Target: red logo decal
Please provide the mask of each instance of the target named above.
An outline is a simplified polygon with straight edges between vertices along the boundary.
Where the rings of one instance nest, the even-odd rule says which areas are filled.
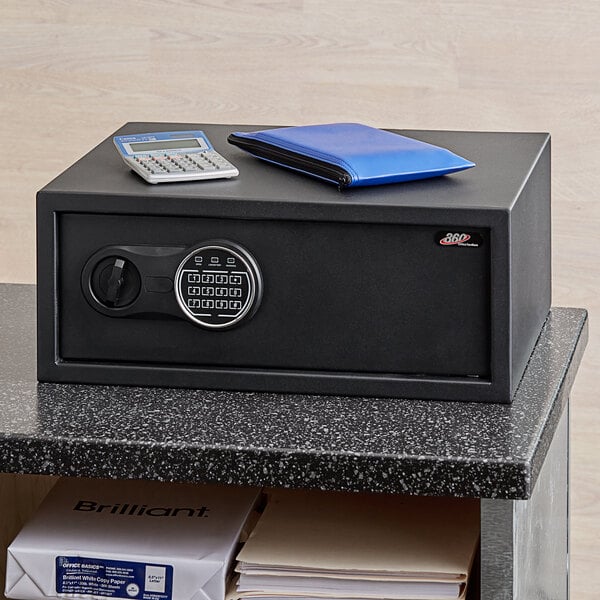
[[[471,239],[471,235],[466,233],[447,233],[446,236],[440,239],[439,242],[442,245],[456,245],[467,242]]]

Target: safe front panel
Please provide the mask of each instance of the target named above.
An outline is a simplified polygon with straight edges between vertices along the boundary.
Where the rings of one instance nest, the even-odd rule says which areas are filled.
[[[490,379],[490,256],[489,229],[468,228],[475,245],[440,244],[447,232],[443,226],[231,219],[213,218],[59,213],[57,217],[58,309],[58,354],[61,361],[71,362],[294,371],[389,374]],[[105,281],[119,278],[110,259],[104,270],[93,263],[120,256],[136,266],[139,277],[124,309],[103,306],[90,290],[90,278],[103,272]],[[249,286],[235,285],[244,269],[224,267],[236,257],[255,261],[257,283],[252,308],[237,322],[218,317],[218,310],[195,320],[185,307],[219,302],[233,308],[239,297],[247,298]],[[223,284],[204,283],[192,264],[199,260],[220,260]],[[190,271],[198,283],[176,293],[178,271]],[[207,241],[212,248],[216,242],[226,248],[217,258],[214,250],[193,251]]]

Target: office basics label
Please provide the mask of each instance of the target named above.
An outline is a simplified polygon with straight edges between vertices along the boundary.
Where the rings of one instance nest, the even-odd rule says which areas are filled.
[[[67,556],[56,556],[56,590],[57,594],[88,596],[112,598],[147,600],[171,600],[172,596],[173,572],[173,567],[169,565],[150,564],[85,557]]]

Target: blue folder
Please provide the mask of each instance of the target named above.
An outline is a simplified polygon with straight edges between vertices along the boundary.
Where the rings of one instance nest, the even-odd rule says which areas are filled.
[[[474,163],[461,157],[446,149],[387,131],[355,123],[334,123],[329,124],[279,128],[250,132],[236,132],[229,135],[229,142],[264,160],[337,184],[340,188],[395,183],[445,175],[473,167]]]

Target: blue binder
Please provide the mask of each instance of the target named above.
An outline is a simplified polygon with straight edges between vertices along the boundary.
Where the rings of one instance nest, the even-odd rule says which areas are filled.
[[[474,167],[474,163],[461,157],[446,149],[394,133],[355,123],[334,123],[329,124],[280,128],[249,132],[236,132],[229,135],[229,142],[264,160],[337,184],[340,188],[386,184],[441,176]]]

